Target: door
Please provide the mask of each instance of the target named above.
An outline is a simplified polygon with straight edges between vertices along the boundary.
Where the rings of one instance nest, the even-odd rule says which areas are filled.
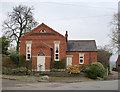
[[[72,57],[67,57],[67,69],[68,67],[68,66],[72,66]]]
[[[45,56],[37,56],[37,71],[45,71]]]

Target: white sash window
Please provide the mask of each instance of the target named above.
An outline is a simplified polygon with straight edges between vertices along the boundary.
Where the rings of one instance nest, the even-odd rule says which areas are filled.
[[[80,52],[79,57],[79,64],[84,64],[84,54],[81,54]]]
[[[26,60],[30,60],[31,58],[31,44],[26,44]]]
[[[55,43],[54,47],[55,45],[54,52],[54,59],[55,61],[59,61],[59,42],[55,42]]]

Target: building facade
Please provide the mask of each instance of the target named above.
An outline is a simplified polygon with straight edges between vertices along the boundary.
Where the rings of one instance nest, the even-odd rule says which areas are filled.
[[[84,65],[89,64],[93,62],[97,62],[97,49],[96,45],[95,40],[70,40],[66,39],[68,38],[67,30],[65,36],[57,32],[43,23],[37,27],[29,32],[25,34],[25,35],[20,38],[20,55],[24,55],[26,56],[26,60],[28,60],[32,59],[32,69],[38,71],[49,71],[50,69],[50,65],[51,57],[54,62],[60,62],[60,60],[64,58],[66,61],[66,69],[68,66],[77,65]]]

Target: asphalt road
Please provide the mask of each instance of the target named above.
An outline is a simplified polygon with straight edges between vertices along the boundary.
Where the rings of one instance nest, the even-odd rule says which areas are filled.
[[[68,83],[62,83],[48,82],[50,83],[46,82],[39,82],[31,83],[23,82],[14,80],[10,80],[4,79],[2,81],[2,89],[5,90],[118,90],[118,80],[102,81],[94,81],[84,82]]]

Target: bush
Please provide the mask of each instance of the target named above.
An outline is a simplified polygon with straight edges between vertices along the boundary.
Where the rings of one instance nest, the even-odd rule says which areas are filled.
[[[19,54],[16,52],[14,52],[10,54],[10,59],[12,60],[13,64],[17,65],[18,67],[19,65]]]
[[[11,69],[10,68],[2,67],[2,74],[6,74],[6,75],[11,73]]]
[[[93,79],[97,79],[98,72],[98,68],[95,66],[91,65],[90,67],[89,65],[89,70],[87,72],[87,77]]]
[[[65,58],[64,58],[59,61],[52,61],[52,60],[51,58],[50,66],[51,70],[52,68],[57,69],[65,69]]]
[[[27,68],[23,67],[11,69],[11,68],[2,67],[2,74],[6,74],[13,75],[11,74],[16,75],[26,75],[26,74],[30,75],[31,74],[31,70],[27,70]]]
[[[83,65],[85,66],[80,66],[79,69],[81,72],[87,72],[89,70],[89,66],[91,65]]]
[[[9,56],[3,55],[2,56],[2,67],[12,68],[16,68],[16,65],[14,64],[13,63]]]
[[[98,77],[102,77],[103,78],[106,71],[103,65],[99,62],[94,62],[96,63],[91,63],[95,66],[98,67]]]
[[[91,78],[92,79],[97,79],[97,77],[99,77],[103,78],[105,74],[105,70],[104,66],[100,63],[98,62],[94,62],[96,63],[93,63],[87,66],[89,67],[86,69],[87,77]]]
[[[51,69],[51,72],[58,72],[58,69]]]
[[[79,74],[80,72],[79,67],[76,65],[72,66],[69,66],[67,72],[71,74]]]

